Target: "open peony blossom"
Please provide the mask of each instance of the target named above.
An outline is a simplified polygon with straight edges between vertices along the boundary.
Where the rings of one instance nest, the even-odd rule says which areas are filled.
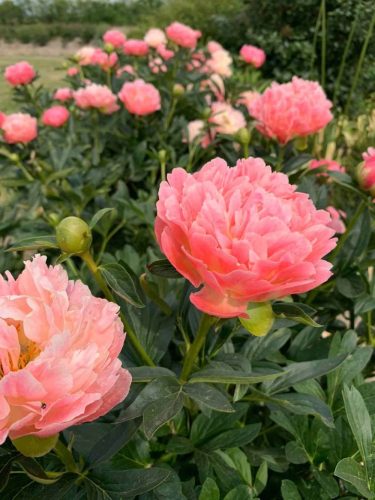
[[[141,79],[138,79],[133,82],[128,82],[124,84],[118,95],[120,99],[129,113],[141,116],[153,113],[159,110],[161,106],[160,93],[154,85],[145,82]]]
[[[74,56],[74,59],[82,66],[90,65],[92,60],[93,55],[97,49],[94,47],[89,46],[85,46],[78,50]]]
[[[92,56],[90,64],[100,66],[103,71],[107,71],[117,64],[118,60],[118,58],[117,54],[113,52],[109,54],[100,49],[96,49]]]
[[[144,56],[148,54],[149,48],[147,44],[144,40],[143,40],[130,39],[125,42],[123,46],[123,50],[126,55],[139,56]]]
[[[196,47],[198,40],[202,34],[200,31],[192,29],[192,28],[184,24],[178,22],[174,22],[166,28],[166,33],[168,38],[175,43],[181,47],[194,49]]]
[[[5,70],[4,74],[5,78],[10,85],[15,86],[22,85],[26,85],[32,82],[36,76],[36,73],[32,65],[25,61],[21,61],[13,65],[8,66]]]
[[[225,49],[215,50],[215,51],[211,53],[211,56],[206,62],[205,68],[207,72],[214,73],[219,75],[223,77],[230,77],[232,74],[231,63],[232,65],[232,59],[228,51],[224,50]]]
[[[136,75],[136,73],[132,65],[127,64],[119,68],[116,72],[116,76],[120,77],[123,73],[127,73],[134,76]]]
[[[210,117],[209,121],[214,124],[217,132],[224,134],[233,135],[239,131],[242,128],[246,127],[246,121],[241,111],[234,109],[229,103],[223,102],[214,102],[211,107],[212,112],[212,116]]]
[[[187,133],[188,131],[187,138],[188,142],[192,144],[192,143],[199,142],[202,147],[206,149],[212,141],[214,137],[214,133],[207,130],[204,121],[199,119],[191,121],[187,125]]]
[[[67,87],[63,87],[56,90],[53,96],[53,99],[58,100],[64,102],[69,100],[73,98],[73,92],[71,88]]]
[[[147,31],[147,32],[144,37],[144,41],[146,42],[149,47],[154,48],[156,49],[158,46],[162,44],[166,44],[167,40],[164,31],[158,28],[152,28]]]
[[[55,127],[56,128],[60,127],[66,123],[69,118],[70,114],[67,108],[63,106],[53,106],[44,111],[42,117],[42,123],[47,126]]]
[[[79,281],[71,281],[61,266],[47,266],[45,257],[38,255],[25,263],[25,269],[15,280],[10,273],[6,273],[7,281],[0,275],[0,407],[1,411],[0,426],[0,445],[9,436],[12,440],[27,435],[47,437],[76,424],[94,420],[105,414],[126,397],[131,383],[131,376],[128,371],[122,368],[118,357],[125,340],[122,324],[118,316],[119,307],[115,304],[91,295],[89,288]]]
[[[30,142],[36,138],[38,133],[37,128],[37,119],[28,114],[24,113],[15,113],[6,116],[3,122],[1,127],[3,131],[5,141],[10,144],[21,143],[26,143]]]
[[[219,43],[215,41],[209,41],[207,45],[207,49],[210,54],[212,54],[217,51],[224,50],[223,46]]]
[[[105,114],[111,114],[119,109],[116,96],[106,85],[90,84],[89,85],[74,92],[74,99],[77,106],[83,109],[93,108],[99,110]]]
[[[362,156],[364,161],[358,168],[358,177],[361,187],[365,190],[370,192],[371,196],[375,197],[375,148],[370,147]]]
[[[67,75],[71,77],[72,77],[76,76],[79,72],[78,68],[74,67],[71,67],[67,69]]]
[[[337,162],[333,160],[321,159],[323,160],[311,160],[309,163],[309,169],[313,170],[319,168],[323,168],[328,171],[334,171],[342,173],[345,173],[345,168]],[[317,175],[324,177],[327,177],[327,173],[323,172]]]
[[[264,63],[266,59],[266,55],[263,50],[257,47],[250,45],[243,45],[240,51],[240,55],[243,60],[247,63],[252,65],[256,68],[261,67]]]
[[[328,212],[316,209],[306,193],[296,192],[296,186],[290,184],[287,175],[273,172],[260,158],[250,158],[238,161],[236,166],[231,168],[219,157],[202,166],[201,170],[191,175],[181,168],[176,168],[160,186],[155,231],[160,248],[175,268],[196,287],[203,287],[191,295],[190,300],[200,310],[217,317],[247,317],[247,303],[266,301],[308,291],[325,282],[330,276],[331,263],[321,259],[335,247],[334,231],[329,226],[331,219]]]
[[[159,55],[166,61],[174,57],[175,53],[174,51],[167,48],[166,48],[165,44],[161,44],[157,46],[156,50]]]
[[[203,90],[208,90],[213,93],[214,97],[215,97],[216,101],[224,101],[225,97],[225,85],[223,80],[221,76],[214,73],[209,76],[208,80],[202,80],[200,83],[200,90],[205,91]],[[210,105],[212,100],[210,96],[206,96],[206,102]]]
[[[111,29],[111,30],[106,31],[103,36],[103,40],[106,44],[110,44],[111,45],[115,48],[121,48],[125,42],[126,40],[126,36],[120,31],[115,29]]]
[[[294,76],[291,82],[283,84],[273,82],[269,88],[257,99],[250,106],[251,115],[258,121],[257,127],[259,131],[270,138],[274,138],[283,144],[296,137],[304,137],[319,131],[331,121],[333,117],[330,111],[332,104],[327,98],[322,88],[318,82],[304,80]]]

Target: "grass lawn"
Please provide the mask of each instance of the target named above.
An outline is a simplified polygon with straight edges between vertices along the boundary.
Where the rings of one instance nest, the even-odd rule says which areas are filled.
[[[21,56],[18,54],[13,56],[11,54],[7,55],[0,55],[0,70],[2,75],[5,68],[7,66],[26,59],[38,72],[40,76],[40,80],[47,88],[52,89],[57,87],[63,84],[63,79],[65,75],[65,70],[61,69],[57,69],[64,61],[64,56]],[[7,112],[15,111],[19,109],[18,104],[11,101],[11,87],[1,75],[0,80],[0,111]]]

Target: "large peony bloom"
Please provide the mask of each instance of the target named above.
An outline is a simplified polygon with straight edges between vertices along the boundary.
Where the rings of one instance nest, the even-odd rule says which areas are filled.
[[[111,114],[119,109],[116,96],[106,85],[90,84],[89,85],[74,92],[74,99],[77,106],[83,109],[93,108],[97,109],[106,114]]]
[[[123,46],[123,50],[126,55],[139,56],[143,56],[147,55],[149,50],[149,46],[147,44],[144,40],[130,39],[125,42]]]
[[[158,28],[152,28],[147,31],[147,32],[144,37],[144,41],[146,42],[149,47],[154,48],[156,49],[159,45],[168,43],[167,42],[167,41],[164,31]]]
[[[32,65],[25,61],[21,61],[21,62],[8,66],[5,70],[4,74],[5,78],[10,85],[15,86],[22,85],[26,85],[32,82],[36,76],[36,73]]]
[[[5,141],[10,144],[21,143],[26,143],[30,142],[36,138],[38,133],[37,126],[37,119],[26,113],[15,113],[6,116],[3,122],[1,127],[3,131]]]
[[[54,94],[53,97],[54,100],[58,100],[64,102],[69,100],[73,98],[73,91],[71,88],[67,87],[64,87],[57,89]]]
[[[242,128],[246,127],[246,121],[241,111],[234,109],[229,103],[223,102],[214,102],[211,107],[212,111],[212,115],[209,121],[214,124],[217,132],[224,134],[233,135],[239,131]]]
[[[141,116],[153,113],[159,110],[161,106],[160,93],[154,85],[145,82],[141,79],[138,79],[133,82],[126,82],[123,86],[118,95],[120,99],[129,113]]]
[[[115,48],[121,48],[126,40],[126,36],[120,31],[115,29],[111,29],[111,30],[106,31],[103,36],[103,40],[106,44],[110,44],[111,45]]]
[[[362,188],[370,192],[371,196],[375,197],[375,148],[370,147],[366,152],[362,155],[364,162],[359,166],[358,173],[359,182]]]
[[[335,247],[334,230],[328,227],[331,220],[328,212],[316,209],[306,193],[296,192],[296,187],[290,184],[286,175],[273,172],[259,157],[240,160],[234,168],[230,168],[223,159],[217,158],[205,165],[198,173],[190,174],[177,167],[160,186],[155,231],[160,248],[176,269],[196,287],[204,286],[190,296],[191,302],[200,310],[218,317],[247,317],[246,310],[249,302],[262,302],[308,291],[325,282],[330,276],[331,264],[321,258]]]
[[[58,128],[64,125],[69,119],[70,113],[66,107],[57,105],[58,106],[53,106],[47,109],[43,112],[41,120],[44,125],[53,127]]]
[[[280,143],[284,144],[293,138],[307,136],[316,132],[323,128],[331,121],[333,117],[330,111],[332,104],[327,98],[322,88],[318,82],[304,80],[294,76],[291,82],[283,84],[273,82],[271,86],[257,99],[250,106],[250,114],[259,122],[257,128],[266,136],[277,139]]]
[[[90,65],[94,54],[97,49],[94,47],[89,46],[85,46],[78,50],[74,56],[74,59],[82,66]]]
[[[7,272],[7,281],[0,277],[0,445],[8,436],[13,439],[28,435],[51,436],[72,425],[91,421],[105,414],[124,399],[129,390],[131,379],[129,372],[121,367],[121,362],[118,357],[125,339],[122,325],[118,317],[118,306],[106,300],[92,296],[90,290],[81,281],[71,282],[61,266],[47,266],[45,257],[37,256],[25,263],[25,268],[16,280]]]
[[[113,52],[109,54],[100,49],[96,49],[92,56],[90,64],[100,66],[103,71],[108,71],[117,64],[118,60],[118,58],[117,54]]]
[[[181,47],[194,49],[196,47],[198,39],[200,38],[202,34],[200,31],[192,29],[192,28],[184,24],[178,22],[174,22],[165,29],[168,38],[175,43]]]
[[[256,68],[261,67],[264,63],[266,59],[266,55],[263,50],[257,47],[250,45],[243,45],[240,51],[240,55],[243,60],[247,63],[252,65]]]
[[[207,60],[205,69],[209,72],[217,74],[223,77],[230,77],[232,74],[231,63],[232,65],[232,59],[228,51],[223,49],[219,49],[211,53],[211,57]]]

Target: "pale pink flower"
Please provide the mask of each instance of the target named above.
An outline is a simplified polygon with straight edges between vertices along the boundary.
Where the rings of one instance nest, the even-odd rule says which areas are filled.
[[[118,77],[122,75],[123,73],[127,73],[134,76],[136,74],[134,68],[129,64],[127,64],[120,68],[116,71],[116,76]]]
[[[283,84],[273,82],[269,88],[250,105],[250,113],[258,122],[257,129],[266,136],[277,139],[280,143],[284,144],[296,137],[308,136],[324,128],[333,117],[330,111],[332,104],[327,98],[322,88],[318,82],[305,80],[294,76],[291,82]]]
[[[111,114],[119,109],[116,96],[106,85],[90,84],[89,85],[74,92],[74,99],[78,107],[85,109],[91,108],[100,110],[103,114]]]
[[[225,85],[223,80],[221,76],[217,74],[211,74],[208,79],[202,80],[200,84],[200,88],[202,91],[209,90],[215,97],[216,101],[224,101],[225,97]],[[209,105],[211,102],[211,98],[207,99]]]
[[[156,49],[159,45],[168,43],[167,42],[167,41],[164,31],[158,28],[152,28],[147,31],[147,32],[144,37],[144,41],[146,42],[149,47],[154,48]]]
[[[266,59],[266,55],[264,51],[257,47],[250,45],[243,45],[240,51],[240,56],[246,63],[250,64],[256,68],[261,67],[264,63]]]
[[[200,31],[192,29],[192,28],[184,24],[178,22],[174,22],[166,28],[166,33],[168,38],[173,42],[182,47],[194,49],[196,47],[198,39],[202,36]]]
[[[167,48],[166,47],[164,44],[161,44],[157,46],[156,50],[159,55],[166,61],[174,57],[175,53],[174,51]]]
[[[150,69],[152,73],[156,74],[160,72],[167,72],[167,68],[168,69],[162,58],[158,57],[156,58],[154,58],[150,59],[149,64],[148,63]]]
[[[63,87],[56,90],[53,97],[56,101],[57,100],[64,102],[69,100],[73,98],[73,92],[71,88],[67,87]]]
[[[69,118],[70,114],[67,108],[63,106],[53,106],[43,112],[41,120],[44,125],[53,127],[57,128],[62,126],[66,123]]]
[[[211,107],[212,112],[212,116],[210,117],[209,121],[214,124],[217,132],[223,134],[233,135],[239,131],[242,128],[246,127],[246,121],[241,111],[234,109],[229,103],[223,102],[214,102]]]
[[[6,116],[3,122],[1,127],[3,131],[5,141],[10,144],[19,143],[26,143],[30,142],[36,138],[38,133],[37,128],[37,119],[28,114],[24,113],[15,113]]]
[[[5,114],[1,112],[0,113],[0,128],[1,128],[6,118],[6,114]]]
[[[89,46],[85,46],[78,50],[73,58],[82,66],[90,65],[94,54],[97,49],[94,47]]]
[[[232,62],[232,59],[228,51],[223,49],[221,50],[216,50],[212,53],[210,58],[206,62],[206,71],[211,73],[215,73],[223,77],[230,77],[232,74],[232,70],[231,66]]]
[[[260,95],[258,92],[249,90],[251,91],[245,91],[240,94],[238,100],[237,99],[237,104],[243,104],[247,109],[250,115],[250,107],[252,104]]]
[[[215,41],[209,41],[207,45],[207,49],[210,54],[212,54],[217,51],[222,50],[224,50],[223,46],[219,43]]]
[[[5,78],[10,85],[15,86],[22,85],[26,85],[32,82],[36,76],[36,73],[32,65],[31,65],[26,61],[22,61],[12,65],[8,66],[5,70],[4,74]]]
[[[333,160],[323,159],[319,160],[311,160],[309,163],[309,169],[313,170],[319,168],[323,168],[328,171],[333,171],[341,173],[345,173],[345,168],[337,162]],[[318,175],[318,176],[327,177],[327,173],[323,172],[319,174]]]
[[[309,291],[328,280],[331,275],[331,264],[321,258],[335,247],[334,231],[329,227],[330,217],[328,212],[316,209],[306,193],[296,192],[296,186],[291,185],[286,175],[274,172],[259,158],[250,158],[238,161],[236,167],[230,169],[224,160],[217,158],[206,164],[198,173],[190,174],[181,168],[175,168],[165,181],[160,185],[155,228],[156,237],[162,251],[177,270],[197,288],[203,285],[199,291],[190,295],[191,302],[200,310],[217,317],[247,317],[247,303],[267,301]]]
[[[101,49],[96,49],[92,56],[90,65],[91,64],[100,66],[104,71],[107,71],[116,65],[118,61],[118,58],[117,54],[113,52],[109,54],[105,52]]]
[[[161,107],[160,93],[154,85],[145,82],[141,79],[138,79],[133,82],[126,82],[123,86],[118,95],[120,99],[129,113],[141,116],[150,114],[158,111]]]
[[[130,39],[125,42],[123,46],[123,50],[126,55],[139,56],[144,56],[148,54],[149,48],[147,44],[144,40],[143,40]]]
[[[67,75],[71,77],[76,76],[79,72],[78,68],[74,67],[69,67],[67,71]]]
[[[115,48],[121,48],[125,42],[126,40],[126,36],[120,31],[116,29],[112,29],[107,31],[106,31],[104,35],[103,36],[103,40],[106,44],[110,44],[111,45]]]
[[[365,190],[370,192],[371,196],[375,197],[375,148],[370,147],[362,156],[364,161],[358,168],[358,177],[361,187]]]
[[[329,213],[331,216],[331,222],[327,225],[330,227],[338,234],[342,234],[344,233],[346,229],[345,225],[342,220],[346,218],[346,215],[344,211],[335,209],[334,207],[330,206],[329,205],[326,209]]]
[[[211,144],[214,137],[214,134],[206,129],[205,121],[197,119],[199,120],[194,120],[188,123],[187,128],[188,135],[187,140],[190,144],[197,142],[204,148],[207,148]]]
[[[124,399],[129,391],[131,376],[127,370],[123,369],[118,358],[125,339],[122,324],[118,316],[119,307],[115,304],[93,296],[88,287],[80,281],[69,280],[67,274],[60,265],[47,267],[46,257],[36,255],[33,260],[25,262],[25,268],[16,280],[6,272],[7,280],[0,276],[0,406],[1,410],[0,429],[0,445],[8,437],[15,439],[27,435],[43,437],[51,436],[73,425],[92,421],[105,414]]]

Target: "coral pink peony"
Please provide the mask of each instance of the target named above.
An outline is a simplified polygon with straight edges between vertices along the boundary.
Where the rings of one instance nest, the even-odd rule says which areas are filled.
[[[167,40],[164,31],[160,29],[156,28],[152,28],[147,31],[147,32],[144,37],[144,41],[146,42],[149,47],[154,48],[156,49],[159,45],[164,44],[166,44]]]
[[[327,98],[322,88],[318,82],[304,80],[294,76],[291,82],[284,84],[273,82],[269,88],[250,105],[250,114],[260,123],[256,126],[264,135],[276,139],[283,144],[296,137],[303,137],[314,133],[322,129],[331,121],[333,117],[330,111],[332,104]]]
[[[338,172],[345,173],[345,168],[337,162],[333,160],[321,159],[323,160],[311,160],[309,164],[309,168],[313,170],[319,168],[323,168],[328,171],[334,171]],[[327,173],[323,172],[317,175],[324,177],[327,177]]]
[[[118,95],[120,99],[129,113],[141,116],[142,115],[147,115],[155,112],[159,110],[161,106],[160,93],[154,85],[145,82],[141,79],[138,79],[133,82],[128,82],[124,84]]]
[[[287,175],[273,172],[260,158],[250,158],[238,161],[236,167],[230,169],[224,160],[217,158],[204,165],[198,173],[190,174],[177,167],[160,186],[155,231],[160,248],[176,269],[196,287],[204,286],[190,297],[191,302],[200,310],[218,317],[247,317],[247,303],[266,301],[308,291],[325,282],[330,276],[331,264],[321,258],[335,247],[334,231],[328,227],[330,216],[326,211],[316,209],[306,193],[296,192],[296,186],[290,185]]]
[[[92,57],[97,49],[94,47],[89,46],[85,46],[78,50],[75,55],[74,58],[81,66],[90,65],[91,63]]]
[[[119,306],[104,299],[93,297],[90,291],[81,281],[71,282],[61,266],[47,266],[45,257],[37,255],[32,260],[25,263],[25,268],[16,280],[7,272],[7,280],[0,276],[0,327],[1,335],[0,358],[0,445],[8,437],[15,439],[25,435],[50,436],[73,425],[94,420],[105,414],[126,397],[131,383],[131,376],[128,371],[122,368],[118,357],[125,339],[122,325],[118,317]]]
[[[126,37],[121,31],[114,29],[105,32],[103,36],[103,40],[106,44],[110,44],[111,45],[115,48],[121,48],[125,42],[126,41]]]
[[[6,114],[5,114],[1,112],[0,113],[0,128],[1,128],[6,118]]]
[[[76,76],[79,72],[78,68],[74,67],[69,67],[67,71],[67,75],[71,77]]]
[[[358,168],[358,176],[359,182],[361,186],[364,190],[369,191],[372,196],[375,197],[375,148],[370,147],[362,156],[364,161]]]
[[[261,67],[264,63],[266,59],[266,55],[263,50],[257,47],[250,45],[243,45],[240,51],[240,55],[243,60],[247,63],[252,65],[256,68]]]
[[[15,113],[7,116],[3,122],[2,127],[3,132],[5,141],[10,144],[19,143],[27,143],[33,141],[37,136],[37,120],[33,117],[28,114],[24,113]]]
[[[201,32],[181,23],[177,22],[174,22],[166,28],[166,33],[168,38],[175,43],[181,47],[194,49],[196,47],[198,39],[202,36]]]
[[[236,104],[243,104],[247,109],[250,115],[250,108],[251,104],[261,95],[258,92],[249,90],[251,91],[245,91],[240,94]]]
[[[96,49],[92,56],[90,64],[99,66],[105,71],[107,71],[117,64],[118,60],[118,58],[117,54],[113,52],[114,53],[109,54],[100,49]]]
[[[246,121],[241,111],[234,109],[229,103],[223,102],[214,102],[211,107],[212,112],[212,116],[210,117],[209,121],[214,124],[217,132],[224,134],[232,135],[239,131],[242,128],[246,127]]]
[[[232,65],[232,59],[230,55],[226,50],[222,49],[223,50],[216,50],[212,52],[211,57],[207,60],[205,68],[207,72],[214,73],[219,75],[223,77],[230,77],[232,74],[231,63]]]
[[[5,70],[4,74],[5,78],[10,85],[15,86],[22,85],[26,85],[32,82],[36,76],[36,73],[33,67],[29,63],[25,61],[21,61],[13,65],[8,66]]]
[[[142,40],[130,39],[125,42],[123,46],[123,50],[126,55],[139,56],[144,56],[148,54],[149,48],[146,42]]]
[[[166,61],[174,57],[175,53],[173,50],[167,49],[165,45],[163,44],[159,44],[156,50],[158,54]]]
[[[338,210],[331,206],[328,206],[326,209],[329,213],[331,216],[331,222],[327,225],[330,227],[336,232],[334,233],[340,234],[344,233],[346,229],[345,225],[342,220],[346,218],[346,214],[342,210]]]
[[[73,92],[71,88],[67,87],[63,87],[56,90],[53,97],[56,101],[57,100],[64,102],[69,100],[73,98]]]
[[[69,118],[70,114],[67,108],[63,106],[53,106],[44,111],[41,120],[44,125],[53,127],[57,128],[62,126],[66,123]]]
[[[106,85],[90,84],[89,85],[74,92],[74,98],[77,106],[83,109],[93,108],[97,109],[106,114],[111,114],[119,109],[116,96]]]

